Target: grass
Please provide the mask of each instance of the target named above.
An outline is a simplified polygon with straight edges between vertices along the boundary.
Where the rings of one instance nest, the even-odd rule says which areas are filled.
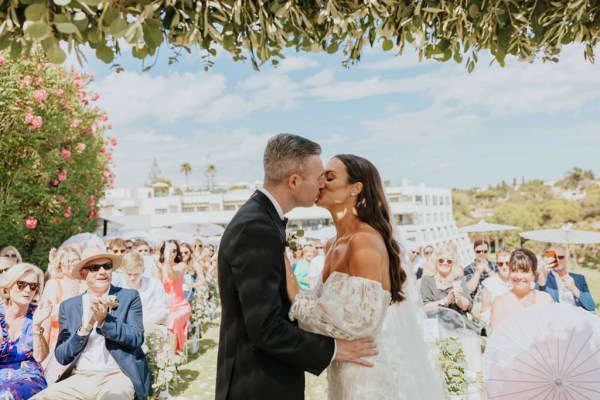
[[[217,360],[219,325],[211,325],[201,340],[198,353],[194,354],[188,354],[188,360],[178,368],[179,380],[177,386],[171,388],[169,392],[171,396],[183,398],[190,400],[211,400],[215,398],[215,388]],[[327,391],[326,374],[324,373],[317,377],[307,373],[306,376],[306,383],[305,400],[327,400]]]
[[[586,268],[579,266],[573,266],[571,269],[572,272],[578,273],[584,275],[588,284],[589,289],[592,296],[597,305],[600,303],[600,270]],[[600,315],[600,311],[597,306],[596,314]]]

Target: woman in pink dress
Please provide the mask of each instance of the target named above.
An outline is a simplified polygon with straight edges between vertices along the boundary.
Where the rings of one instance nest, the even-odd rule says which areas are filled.
[[[162,246],[160,252],[160,258],[158,264],[161,281],[162,280],[167,296],[167,305],[170,311],[166,323],[168,329],[174,333],[175,337],[174,349],[178,351],[183,348],[187,335],[188,322],[191,315],[191,308],[183,293],[183,284],[185,272],[187,268],[186,263],[182,262],[182,257],[179,245],[176,241],[167,241]]]
[[[490,319],[491,333],[510,315],[520,310],[536,304],[553,304],[554,302],[551,296],[547,293],[539,291],[534,289],[534,280],[537,269],[537,259],[534,253],[528,249],[520,248],[512,253],[508,264],[510,269],[509,280],[512,285],[512,289],[505,293],[498,296],[492,304]]]

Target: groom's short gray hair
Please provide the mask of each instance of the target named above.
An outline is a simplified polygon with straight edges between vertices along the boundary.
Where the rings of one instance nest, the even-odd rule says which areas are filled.
[[[269,139],[264,153],[263,162],[265,174],[264,183],[268,185],[277,185],[283,182],[289,176],[293,173],[301,174],[306,161],[310,156],[322,154],[320,145],[310,140],[300,136],[286,133],[281,133]]]

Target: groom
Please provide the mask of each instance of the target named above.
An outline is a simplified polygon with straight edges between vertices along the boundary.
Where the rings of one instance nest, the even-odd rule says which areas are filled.
[[[311,207],[324,186],[324,169],[320,156],[321,150],[319,144],[292,134],[280,134],[270,139],[265,150],[263,161],[265,173],[264,188],[255,192],[231,221],[222,237],[218,258],[218,278],[222,309],[221,327],[219,341],[216,400],[235,400],[239,399],[262,400],[274,399],[299,400],[304,399],[304,371],[319,375],[333,360],[354,362],[363,365],[370,365],[359,358],[376,354],[373,338],[345,341],[302,331],[288,317],[290,306],[286,290],[284,255],[286,235],[284,214],[296,207]]]

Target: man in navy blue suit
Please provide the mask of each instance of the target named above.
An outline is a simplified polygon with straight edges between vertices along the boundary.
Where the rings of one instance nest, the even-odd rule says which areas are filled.
[[[134,399],[145,400],[149,396],[151,383],[147,361],[141,347],[144,339],[142,304],[137,291],[118,287],[111,285],[112,273],[121,265],[121,256],[110,254],[100,247],[91,247],[82,252],[82,260],[73,268],[72,275],[87,282],[88,289],[86,293],[66,300],[60,305],[59,318],[59,334],[55,351],[57,362],[69,366],[54,384],[34,397],[35,400],[100,399],[104,400],[121,399]]]
[[[549,293],[557,303],[564,303],[579,307],[589,311],[595,311],[595,303],[589,291],[585,276],[567,271],[567,265],[566,248],[559,246],[550,247],[556,254],[556,259],[551,257],[546,257],[540,272],[538,279],[539,290]]]

